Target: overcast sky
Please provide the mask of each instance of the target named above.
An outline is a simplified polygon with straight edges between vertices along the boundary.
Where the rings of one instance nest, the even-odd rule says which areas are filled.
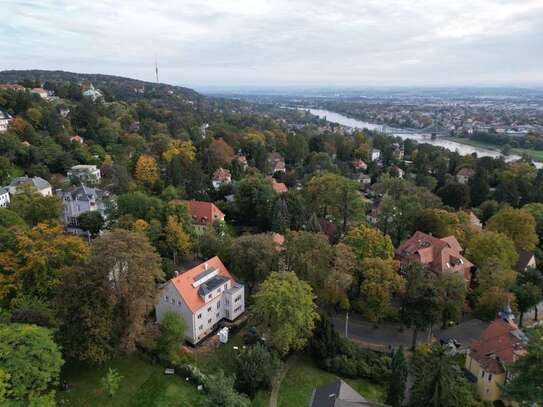
[[[315,85],[322,86],[345,85],[516,85],[543,84],[543,0],[260,0],[168,0],[152,1],[130,0],[2,0],[0,6],[3,16],[0,26],[0,69],[59,69],[78,72],[103,73],[153,80],[155,53],[158,59],[161,81],[195,87],[205,85],[235,86],[240,85]]]

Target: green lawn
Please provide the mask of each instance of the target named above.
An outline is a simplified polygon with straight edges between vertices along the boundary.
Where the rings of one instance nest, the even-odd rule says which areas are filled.
[[[279,407],[294,407],[307,406],[314,388],[327,384],[333,383],[337,379],[336,375],[322,370],[317,367],[310,358],[306,356],[301,356],[289,370],[281,385],[278,403]],[[385,397],[384,387],[373,384],[366,380],[360,379],[355,380],[349,379],[343,379],[363,396],[370,401],[383,402]]]
[[[464,138],[447,136],[445,139],[472,146],[477,147],[492,149],[500,152],[501,146],[497,145],[473,140],[468,138]],[[512,148],[511,151],[512,154],[522,155],[524,154],[528,155],[532,159],[538,161],[543,161],[543,151],[530,149],[516,148]]]
[[[128,357],[115,360],[102,367],[91,367],[78,364],[69,364],[63,369],[62,378],[70,384],[70,392],[57,392],[58,405],[73,406],[111,406],[120,407],[129,406],[140,407],[196,406],[200,403],[204,396],[199,393],[194,386],[184,382],[178,375],[169,376],[163,375],[163,368],[146,362],[137,355],[133,355]],[[114,397],[108,397],[101,388],[100,381],[109,367],[116,369],[123,377],[120,389]]]

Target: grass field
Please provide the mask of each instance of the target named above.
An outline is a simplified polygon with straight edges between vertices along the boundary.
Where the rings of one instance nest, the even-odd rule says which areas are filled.
[[[145,407],[163,407],[174,406],[193,407],[199,405],[204,396],[193,386],[184,382],[179,376],[167,376],[163,374],[163,368],[146,362],[137,355],[133,355],[125,358],[114,360],[102,367],[92,367],[75,364],[68,364],[63,370],[61,378],[69,383],[71,389],[67,392],[57,392],[58,405],[82,407],[86,406]],[[120,388],[114,397],[108,397],[101,388],[100,381],[109,367],[116,369],[123,377]]]
[[[279,407],[294,407],[307,406],[309,402],[313,389],[323,385],[332,383],[338,379],[336,375],[322,370],[317,367],[309,357],[303,356],[298,359],[288,372],[282,383],[279,394]],[[366,380],[360,379],[354,380],[346,379],[344,380],[369,401],[383,402],[385,397],[384,387],[373,384]]]

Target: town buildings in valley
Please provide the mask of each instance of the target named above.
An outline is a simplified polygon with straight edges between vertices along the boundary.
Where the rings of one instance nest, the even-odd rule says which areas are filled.
[[[203,263],[172,278],[162,288],[158,305],[156,307],[156,318],[160,322],[166,312],[171,311],[176,313],[182,317],[187,325],[186,337],[189,342],[196,344],[214,331],[222,320],[233,321],[245,312],[244,286],[235,280],[219,258],[216,256]]]

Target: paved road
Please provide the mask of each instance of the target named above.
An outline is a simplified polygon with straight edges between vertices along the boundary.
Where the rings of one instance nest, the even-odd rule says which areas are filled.
[[[380,323],[378,328],[375,328],[374,324],[366,321],[361,320],[355,317],[350,317],[348,324],[348,337],[365,343],[378,345],[395,347],[402,346],[407,349],[411,346],[413,333],[411,329],[406,328],[402,331],[399,330],[399,324],[385,323]],[[336,315],[332,317],[332,321],[337,330],[341,335],[345,335],[345,315]],[[427,340],[427,332],[419,332],[417,342],[423,342]]]

